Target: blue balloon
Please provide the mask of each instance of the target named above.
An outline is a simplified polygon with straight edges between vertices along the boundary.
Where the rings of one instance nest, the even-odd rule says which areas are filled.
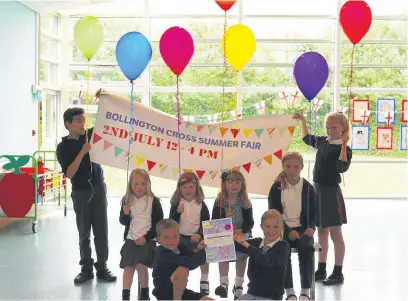
[[[121,37],[116,46],[116,59],[120,68],[125,76],[132,82],[139,77],[141,73],[145,70],[151,60],[152,56],[152,48],[150,43],[146,37],[142,33],[138,32],[128,32]]]
[[[328,79],[329,73],[329,69],[328,64],[325,58],[320,54],[316,52],[307,52],[303,54],[296,60],[294,68],[294,77],[297,84],[304,97],[310,101],[314,99],[325,85]]]

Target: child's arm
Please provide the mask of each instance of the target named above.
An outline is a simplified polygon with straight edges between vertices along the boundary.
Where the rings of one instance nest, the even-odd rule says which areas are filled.
[[[351,162],[352,156],[352,150],[347,146],[347,142],[343,142],[342,147],[341,145],[341,150],[338,162],[337,163],[337,171],[340,173],[346,172],[349,168]]]
[[[123,207],[125,204],[125,197],[123,197],[121,201],[121,207],[119,221],[122,225],[126,226],[130,225],[131,218],[130,214],[126,214],[124,211]]]
[[[178,205],[171,204],[170,212],[169,214],[169,218],[174,220],[178,223],[180,222],[180,218],[181,214],[177,211]]]
[[[204,202],[202,202],[202,206],[200,218],[200,224],[198,233],[203,239],[203,234],[202,223],[203,221],[207,221],[210,220],[210,215],[209,210],[207,206]]]
[[[172,251],[163,252],[161,253],[159,258],[161,265],[175,265],[182,266],[189,269],[189,270],[193,270],[204,264],[206,261],[206,255],[204,250],[200,250],[197,252],[195,252],[190,256],[183,255],[177,254]]]
[[[317,206],[316,204],[314,187],[309,183],[308,184],[308,192],[309,210],[308,225],[306,225],[305,229],[307,228],[311,228],[315,231],[316,223]]]
[[[305,117],[299,113],[295,113],[293,118],[301,121],[301,129],[302,139],[304,143],[316,149],[317,149],[322,142],[326,140],[327,136],[318,136],[309,134],[307,126]]]
[[[302,138],[307,137],[305,136],[309,135],[309,134],[307,126],[305,117],[301,114],[299,113],[295,113],[293,117],[294,119],[299,120],[300,120],[301,124],[301,132]]]
[[[157,198],[153,198],[152,208],[151,221],[151,227],[149,231],[144,236],[147,242],[148,241],[153,240],[157,235],[156,230],[156,226],[159,221],[163,219],[163,212],[162,207],[160,201],[161,200]]]
[[[283,241],[279,241],[270,249],[264,253],[261,249],[246,243],[247,250],[245,253],[249,255],[253,259],[255,263],[261,266],[272,267],[282,266],[286,266],[288,261],[289,251],[289,245]]]
[[[281,201],[281,197],[280,182],[276,182],[278,183],[274,183],[271,188],[268,197],[268,209],[274,209],[278,211],[282,214],[283,214],[282,206]]]

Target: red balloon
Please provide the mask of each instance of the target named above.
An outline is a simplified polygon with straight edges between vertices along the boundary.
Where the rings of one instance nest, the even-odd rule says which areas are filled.
[[[352,43],[355,44],[359,43],[369,30],[372,22],[372,14],[371,10],[369,6],[365,1],[348,0],[342,7],[340,11],[340,23],[344,32]]]
[[[236,0],[215,0],[215,1],[221,9],[225,10],[223,11],[227,11],[238,1]]]

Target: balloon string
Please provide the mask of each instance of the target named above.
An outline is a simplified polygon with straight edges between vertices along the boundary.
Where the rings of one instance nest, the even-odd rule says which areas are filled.
[[[88,60],[87,65],[87,75],[86,73],[87,84],[86,101],[86,109],[88,118],[92,117],[91,116],[88,112],[89,112],[89,104],[88,97],[90,89],[90,60]],[[89,143],[88,131],[88,127],[85,122],[85,139],[86,143]],[[91,181],[92,175],[92,164],[90,155],[89,154],[90,173],[90,177],[89,181]]]
[[[354,68],[354,57],[355,45],[353,44],[351,52],[351,62],[350,67],[349,82],[347,86],[347,90],[349,93],[348,112],[348,118],[350,121],[351,107],[351,100],[354,99],[354,94],[353,94],[351,89],[352,89],[353,76]]]
[[[227,13],[228,12],[224,11],[224,25],[223,29],[224,33],[223,46],[224,46],[223,57],[224,68],[222,92],[222,100],[221,121],[221,127],[223,128],[224,119],[225,101],[225,91],[228,68],[226,57],[227,50],[226,46],[227,46],[226,40],[227,22]],[[219,199],[220,205],[220,216],[221,218],[223,203],[223,192],[222,187],[223,183],[221,179],[221,186],[220,201]],[[224,149],[224,143],[222,143],[221,146],[221,175],[223,171]],[[223,140],[223,136],[221,136],[221,140]]]
[[[179,173],[179,177],[181,174],[181,151],[180,134],[181,116],[180,107],[179,88],[179,75],[177,75],[176,80],[176,92],[177,110],[177,117],[178,135],[178,159]]]
[[[134,86],[133,80],[131,80],[131,88],[130,97],[131,101],[130,110],[130,123],[129,121],[130,128],[128,146],[128,157],[129,155],[127,162],[127,186],[128,188],[129,180],[130,159],[131,158],[130,153],[131,144],[133,143],[134,129],[134,98],[133,94]]]

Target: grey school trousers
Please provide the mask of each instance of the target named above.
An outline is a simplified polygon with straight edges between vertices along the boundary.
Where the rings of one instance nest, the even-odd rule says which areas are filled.
[[[76,214],[76,221],[79,234],[80,264],[82,266],[82,270],[91,269],[92,271],[94,265],[96,269],[101,270],[105,269],[108,258],[109,251],[108,244],[108,233],[106,184],[102,183],[91,188],[82,190],[73,190],[71,194],[73,202],[74,210]],[[94,236],[94,242],[97,258],[97,262],[94,263],[90,243],[91,228]]]

